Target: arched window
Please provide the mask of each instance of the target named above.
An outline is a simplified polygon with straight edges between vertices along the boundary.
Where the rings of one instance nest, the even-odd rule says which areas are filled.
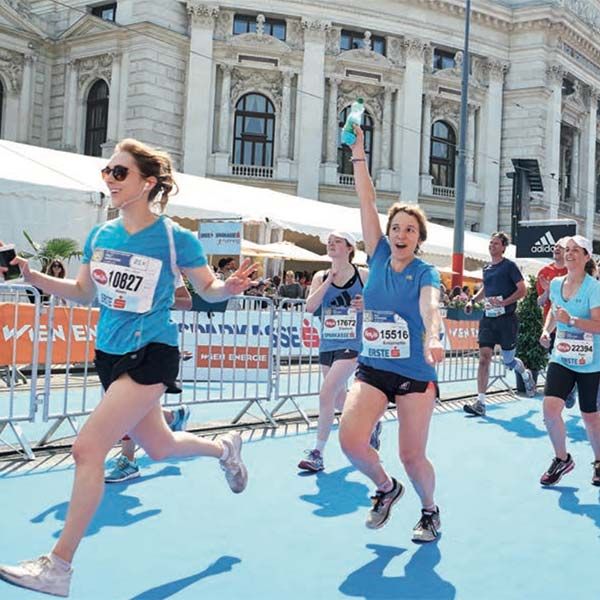
[[[106,142],[107,136],[108,109],[109,99],[109,89],[107,83],[103,80],[99,80],[94,83],[89,92],[87,102],[85,133],[85,145],[84,154],[91,156],[102,156],[102,149],[101,145]]]
[[[455,182],[455,168],[456,136],[452,127],[443,121],[437,121],[432,125],[431,140],[430,167],[430,173],[433,178],[432,185],[454,188]]]
[[[347,107],[339,113],[338,132],[338,173],[349,175],[353,175],[353,169],[351,159],[352,153],[348,146],[341,143],[341,138],[342,130],[351,107]],[[365,110],[364,112],[361,126],[363,130],[365,139],[365,149],[367,161],[370,171],[372,166],[373,136],[373,120],[369,113]]]
[[[250,93],[245,95],[237,102],[235,112],[233,163],[239,165],[245,165],[273,167],[273,152],[275,121],[275,111],[272,102],[265,96],[255,93]]]

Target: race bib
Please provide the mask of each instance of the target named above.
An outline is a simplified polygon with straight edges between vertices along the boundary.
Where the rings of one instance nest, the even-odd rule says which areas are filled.
[[[131,253],[107,249],[96,249],[93,254],[90,264],[91,276],[97,287],[99,303],[111,309],[137,313],[145,313],[151,309],[154,295],[160,274],[162,262],[158,259]]]
[[[560,330],[556,334],[555,347],[558,357],[565,366],[583,366],[591,364],[593,361],[594,348],[593,343],[593,334],[580,331],[576,332]]]
[[[503,300],[502,296],[495,296],[493,297],[488,297],[484,298],[484,303],[485,315],[488,317],[497,317],[505,314],[505,306],[495,306],[491,304],[491,299]]]
[[[322,334],[323,339],[334,340],[343,340],[356,339],[357,331],[357,319],[356,310],[350,307],[334,307],[324,310]]]
[[[410,357],[410,334],[407,322],[393,311],[364,311],[361,355],[370,358],[405,359]]]

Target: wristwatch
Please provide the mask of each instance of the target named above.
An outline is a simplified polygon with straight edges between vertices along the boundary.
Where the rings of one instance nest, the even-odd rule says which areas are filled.
[[[575,325],[576,317],[570,317],[568,321],[568,325],[571,327],[575,327]]]

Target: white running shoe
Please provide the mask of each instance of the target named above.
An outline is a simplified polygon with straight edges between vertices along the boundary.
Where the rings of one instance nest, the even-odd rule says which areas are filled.
[[[242,444],[241,435],[237,432],[232,432],[226,434],[220,438],[220,442],[229,449],[227,459],[224,460],[220,459],[220,465],[225,474],[226,479],[231,489],[235,493],[241,493],[246,488],[248,480],[248,475],[246,467],[243,462],[241,456],[241,448]]]
[[[72,567],[66,570],[55,562],[51,555],[43,555],[36,559],[24,561],[15,566],[0,565],[0,578],[14,585],[44,593],[64,597],[69,595],[70,582],[73,571]]]

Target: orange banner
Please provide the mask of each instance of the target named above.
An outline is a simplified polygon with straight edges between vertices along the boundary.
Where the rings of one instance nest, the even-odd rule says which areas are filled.
[[[60,364],[82,362],[93,359],[99,310],[94,309],[82,308],[55,307],[52,331],[52,364]],[[12,365],[15,349],[17,357],[13,360],[17,364],[31,364],[33,360],[33,350],[35,305],[29,304],[0,303],[0,366]],[[50,335],[48,327],[48,308],[41,308],[38,363],[46,363],[47,342]],[[67,350],[70,344],[70,354],[67,360]]]
[[[197,348],[197,367],[216,369],[222,368],[227,369],[268,369],[269,363],[269,348],[253,347],[226,346],[220,347],[213,346],[211,350],[208,346],[200,345]]]
[[[446,349],[457,350],[478,350],[478,341],[479,321],[475,320],[471,321],[463,320],[454,320],[443,318],[446,337]]]

